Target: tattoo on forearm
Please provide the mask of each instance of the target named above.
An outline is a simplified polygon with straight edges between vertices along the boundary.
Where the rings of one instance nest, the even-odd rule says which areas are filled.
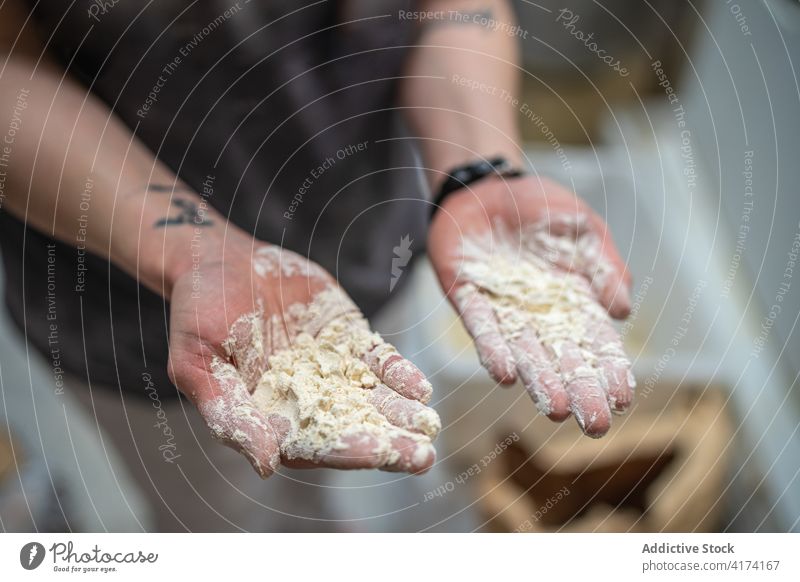
[[[195,226],[209,226],[213,224],[213,221],[207,217],[206,207],[205,203],[199,204],[191,200],[180,198],[175,198],[171,200],[171,205],[179,209],[179,213],[175,216],[169,216],[158,220],[153,226],[157,228],[178,225],[191,224]],[[188,185],[177,183],[150,183],[147,187],[147,191],[162,193],[169,193],[193,191]]]
[[[181,211],[177,215],[163,218],[158,220],[154,225],[156,227],[165,227],[177,225],[191,224],[195,226],[210,226],[214,222],[206,216],[206,211],[193,201],[182,199],[175,199],[170,203]]]
[[[210,226],[214,224],[212,220],[206,216],[205,210],[201,209],[199,205],[190,200],[184,200],[181,198],[177,198],[171,202],[180,209],[180,213],[176,216],[169,216],[160,219],[153,225],[157,228],[161,227],[172,226],[179,224],[192,224],[196,226]]]
[[[189,187],[183,184],[173,184],[151,183],[147,185],[147,190],[153,192],[166,193],[187,191],[191,190]]]

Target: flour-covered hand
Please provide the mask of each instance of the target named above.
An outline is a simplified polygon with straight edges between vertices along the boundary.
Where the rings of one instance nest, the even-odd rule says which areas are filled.
[[[635,382],[620,338],[611,323],[611,317],[624,318],[630,312],[629,276],[611,240],[604,222],[571,192],[556,184],[533,176],[511,180],[485,179],[448,197],[432,223],[429,239],[429,253],[443,288],[475,342],[481,361],[495,380],[506,385],[520,379],[543,414],[560,421],[573,414],[584,433],[595,438],[604,435],[611,425],[611,413],[623,413],[631,403]]]
[[[198,265],[177,278],[171,295],[170,374],[177,387],[194,402],[215,437],[243,453],[262,477],[271,475],[281,463],[295,467],[375,468],[416,473],[428,469],[436,457],[431,443],[441,425],[437,414],[425,405],[431,395],[431,386],[419,370],[370,329],[367,321],[330,275],[318,265],[294,253],[230,232],[224,243],[210,246]]]

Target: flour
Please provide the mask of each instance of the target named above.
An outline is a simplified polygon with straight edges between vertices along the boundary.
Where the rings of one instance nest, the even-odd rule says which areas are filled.
[[[305,277],[317,277],[324,274],[322,268],[298,254],[278,246],[272,245],[266,245],[256,249],[252,262],[254,271],[261,278],[273,277],[279,274],[284,277],[300,276]]]
[[[567,338],[588,346],[591,327],[597,320],[608,317],[593,296],[588,283],[581,275],[554,270],[553,266],[536,254],[517,248],[507,240],[495,241],[494,250],[472,238],[465,245],[464,262],[462,266],[462,277],[470,281],[487,295],[495,310],[500,327],[506,339],[518,339],[523,330],[532,327],[538,331],[539,340],[552,347],[557,355],[560,343]]]
[[[610,364],[628,370],[630,365],[615,334],[600,334],[598,330],[609,331],[610,317],[597,301],[592,288],[601,288],[613,267],[602,258],[599,238],[589,233],[578,236],[559,236],[551,234],[551,223],[542,223],[526,227],[513,234],[500,223],[486,235],[466,239],[461,250],[461,279],[468,282],[459,289],[455,297],[456,304],[463,310],[476,292],[489,299],[503,337],[512,348],[520,373],[533,379],[549,364],[566,385],[582,378],[596,378],[608,389],[608,381],[599,365]],[[527,334],[532,333],[549,354],[549,362],[533,361],[518,347]],[[559,361],[569,349],[572,356],[576,345],[581,364],[567,373],[559,369]],[[548,393],[540,389],[535,395],[538,406],[545,415],[551,411]],[[570,268],[579,271],[594,271],[593,286],[580,272],[569,272]],[[580,219],[568,231],[581,232]],[[634,386],[633,378],[628,371],[627,380]],[[587,419],[577,418],[583,427]],[[579,412],[580,407],[573,407],[573,412]]]
[[[371,456],[373,466],[395,465],[402,459],[398,447],[415,447],[410,463],[420,465],[433,455],[432,441],[441,427],[440,417],[432,410],[417,403],[413,406],[383,384],[373,370],[388,370],[387,363],[398,357],[397,351],[369,329],[368,323],[342,291],[332,288],[317,295],[311,304],[293,304],[283,316],[276,315],[266,318],[260,313],[245,315],[234,324],[233,330],[249,326],[286,330],[288,341],[279,343],[284,346],[266,355],[268,367],[259,378],[252,394],[252,404],[267,417],[285,419],[288,428],[280,445],[282,456],[288,459],[302,459],[318,462],[328,455],[339,453],[344,456],[354,443],[362,453]],[[260,333],[244,333],[258,352]],[[253,356],[244,359],[244,367],[260,360]],[[239,373],[244,377],[251,375],[252,370],[240,369]],[[236,341],[233,337],[225,344],[230,351]]]

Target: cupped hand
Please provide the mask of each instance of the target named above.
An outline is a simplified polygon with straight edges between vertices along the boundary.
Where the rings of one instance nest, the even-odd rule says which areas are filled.
[[[631,405],[635,382],[620,339],[609,318],[624,318],[630,313],[629,275],[613,244],[604,221],[570,191],[553,182],[532,176],[512,179],[486,178],[447,197],[432,222],[428,244],[431,261],[443,288],[473,338],[482,363],[495,381],[508,385],[520,379],[543,414],[558,422],[573,414],[584,433],[595,438],[604,435],[611,425],[611,413],[622,413]]]
[[[421,372],[369,329],[367,321],[326,270],[296,254],[237,234],[214,245],[200,260],[177,279],[172,289],[169,372],[174,384],[196,405],[215,438],[240,451],[263,478],[273,473],[281,463],[294,467],[376,468],[420,473],[431,466],[435,456],[430,442],[441,426],[437,414],[425,405],[431,395],[431,387]],[[273,409],[257,402],[252,395],[274,356],[292,350],[298,337],[313,338],[326,331],[327,340],[342,343],[331,347],[341,353],[346,337],[338,338],[327,332],[335,321],[337,330],[345,335],[361,334],[360,349],[344,354],[349,361],[359,360],[374,382],[365,384],[365,398],[392,431],[354,425],[341,428],[341,434],[329,435],[336,444],[300,452],[287,446],[299,428],[289,417],[286,406]],[[332,307],[330,301],[323,317],[299,318],[288,315],[313,305],[324,292],[337,298]],[[301,362],[315,367],[316,362]]]

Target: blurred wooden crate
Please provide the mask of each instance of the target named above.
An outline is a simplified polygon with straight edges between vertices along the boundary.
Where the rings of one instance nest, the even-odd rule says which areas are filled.
[[[572,421],[557,426],[541,417],[531,422],[529,412],[519,406],[518,413],[506,416],[494,428],[496,438],[515,433],[521,437],[480,474],[478,484],[481,509],[491,531],[715,531],[722,507],[720,501],[728,474],[727,455],[733,434],[732,424],[725,410],[726,393],[717,389],[696,390],[683,388],[652,394],[640,401],[627,417],[615,417],[614,427],[606,437],[594,441],[582,436]]]

